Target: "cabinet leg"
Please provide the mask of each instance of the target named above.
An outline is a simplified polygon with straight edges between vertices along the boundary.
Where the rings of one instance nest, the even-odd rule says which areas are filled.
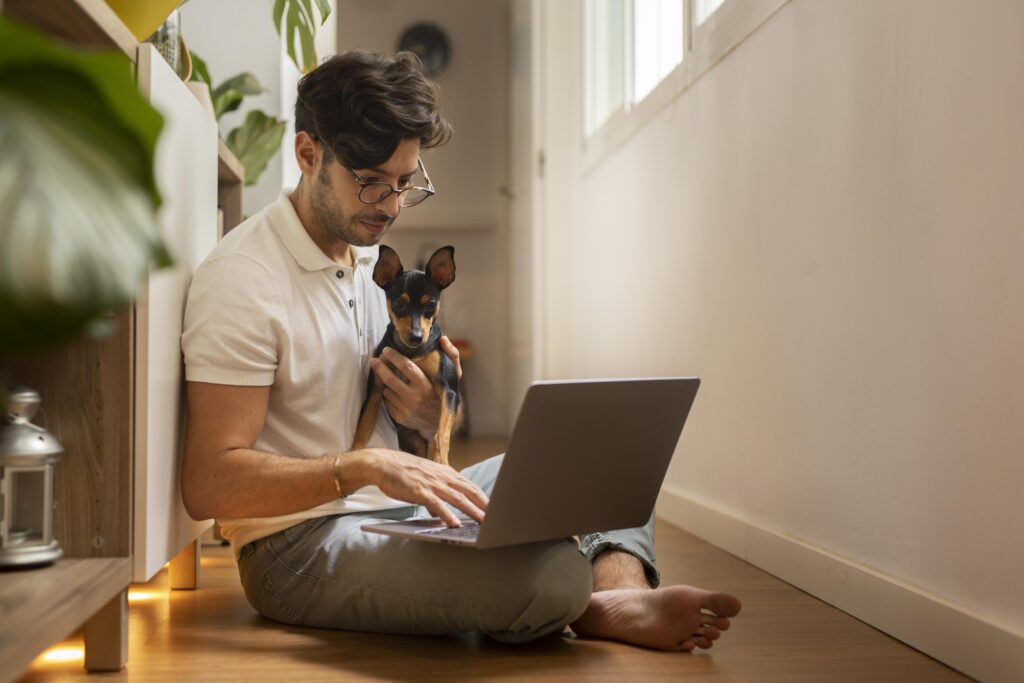
[[[124,668],[128,657],[128,591],[126,587],[86,622],[84,633],[84,666],[89,671],[119,671]]]
[[[195,590],[198,585],[200,566],[200,539],[191,542],[169,562],[169,585],[172,590]]]

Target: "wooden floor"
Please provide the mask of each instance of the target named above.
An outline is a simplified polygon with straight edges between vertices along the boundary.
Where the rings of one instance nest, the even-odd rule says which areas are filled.
[[[88,680],[191,681],[400,681],[436,680],[448,683],[484,680],[609,681],[694,680],[724,681],[948,681],[969,679],[861,622],[666,523],[657,524],[658,561],[666,583],[686,583],[737,594],[745,605],[742,613],[713,649],[694,654],[653,652],[616,643],[553,636],[524,646],[505,646],[476,635],[454,635],[450,637],[403,637],[287,627],[261,618],[248,605],[241,591],[234,560],[226,547],[203,547],[201,587],[196,591],[168,591],[165,569],[149,583],[132,586],[130,612],[130,655],[127,669],[117,674],[88,675]],[[81,665],[81,637],[73,637],[36,660],[23,682],[86,681]],[[463,442],[452,464],[463,465],[500,450],[501,442]]]

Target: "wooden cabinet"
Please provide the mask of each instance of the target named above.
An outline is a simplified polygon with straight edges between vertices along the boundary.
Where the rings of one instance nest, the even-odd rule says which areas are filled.
[[[185,293],[191,273],[218,240],[217,207],[222,207],[228,229],[241,219],[243,168],[217,137],[217,125],[149,45],[140,46],[102,0],[1,0],[0,11],[72,44],[121,50],[137,65],[141,89],[167,119],[157,152],[157,179],[165,201],[159,219],[177,266],[152,273],[135,306],[116,315],[117,333],[103,341],[81,340],[48,352],[6,360],[12,378],[41,392],[42,410],[36,421],[58,437],[66,451],[57,467],[55,531],[66,558],[45,569],[0,573],[0,682],[16,679],[40,651],[85,625],[87,669],[113,671],[124,666],[127,655],[127,590],[131,580],[146,580],[183,548],[186,561],[197,562],[190,546],[209,523],[196,523],[186,516],[178,492],[179,457],[183,441],[184,385],[179,342]]]

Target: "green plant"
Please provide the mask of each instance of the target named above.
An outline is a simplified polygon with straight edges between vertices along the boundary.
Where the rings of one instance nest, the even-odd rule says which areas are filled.
[[[313,10],[313,0],[275,0],[273,11],[274,25],[279,34],[286,38],[288,54],[301,72],[307,73],[316,67],[318,61],[314,39],[317,28]],[[319,25],[324,25],[331,12],[330,0],[314,0],[320,15]],[[295,48],[296,37],[298,37],[302,56],[301,65]],[[282,24],[285,29],[282,35]]]
[[[0,16],[0,174],[0,351],[29,351],[65,341],[87,332],[98,335],[109,328],[109,314],[132,302],[149,269],[171,264],[154,215],[160,201],[153,170],[154,147],[164,120],[140,95],[129,60],[121,54],[82,52],[64,47],[28,28]]]
[[[249,111],[241,125],[231,130],[224,142],[244,166],[247,185],[255,184],[271,159],[278,151],[287,126],[286,122],[257,110]],[[193,51],[193,73],[192,80],[206,83],[210,88],[216,117],[218,122],[223,115],[239,108],[245,96],[261,94],[265,91],[255,76],[247,72],[239,74],[214,87],[206,62]]]
[[[318,59],[315,47],[315,36],[318,24],[315,18],[313,7],[314,1],[320,16],[319,25],[323,25],[332,12],[330,0],[275,0],[272,12],[275,29],[279,36],[285,37],[288,55],[299,70],[303,73],[307,73],[317,66]],[[296,38],[301,50],[301,63],[296,50]],[[187,4],[190,0],[183,0],[178,4],[179,8]]]
[[[330,0],[274,0],[273,15],[275,30],[285,39],[288,54],[297,67],[304,73],[314,69],[318,60],[314,42],[317,25],[313,7],[314,1],[320,17],[319,26],[325,23],[331,12]],[[280,147],[287,125],[285,121],[253,109],[246,116],[242,124],[229,132],[225,142],[245,168],[246,185],[254,185]],[[193,71],[192,80],[206,83],[210,90],[217,121],[225,114],[237,110],[246,96],[259,95],[265,91],[254,75],[248,72],[240,73],[215,86],[205,61],[192,51]],[[296,48],[296,40],[301,50],[301,63]]]

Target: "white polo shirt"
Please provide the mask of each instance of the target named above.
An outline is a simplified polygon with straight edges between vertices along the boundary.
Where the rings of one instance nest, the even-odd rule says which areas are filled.
[[[231,231],[196,270],[188,294],[182,338],[187,380],[229,385],[272,386],[264,429],[252,448],[298,458],[313,458],[350,450],[365,391],[371,355],[389,323],[383,291],[371,280],[378,247],[353,248],[354,268],[337,265],[315,244],[302,225],[285,191],[278,200]],[[310,518],[331,514],[388,509],[405,505],[370,485],[344,498],[299,513],[267,518],[218,519],[223,535],[230,540],[236,555],[245,544]],[[398,449],[395,427],[383,410],[369,446]]]

